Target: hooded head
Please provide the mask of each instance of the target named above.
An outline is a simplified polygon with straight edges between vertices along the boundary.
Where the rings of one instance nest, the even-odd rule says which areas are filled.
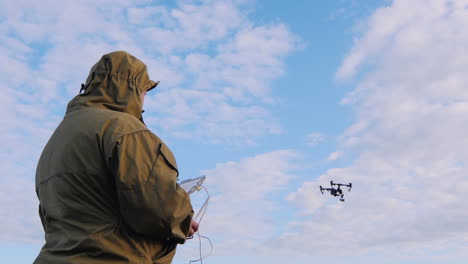
[[[86,107],[95,107],[128,113],[141,120],[142,107],[141,94],[154,88],[160,82],[155,82],[149,79],[146,65],[141,61],[127,52],[121,51],[117,51],[104,55],[91,69],[85,84],[82,85],[83,92],[78,95],[68,103],[67,113]]]

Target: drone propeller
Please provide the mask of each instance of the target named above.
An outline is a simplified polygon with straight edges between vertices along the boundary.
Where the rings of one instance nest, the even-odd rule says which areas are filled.
[[[323,196],[323,190],[322,186],[320,186],[320,190]]]

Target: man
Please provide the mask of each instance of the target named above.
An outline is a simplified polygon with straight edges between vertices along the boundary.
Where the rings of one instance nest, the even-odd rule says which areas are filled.
[[[176,183],[178,175],[177,165],[173,154],[163,142],[144,125],[142,117],[144,95],[159,83],[149,79],[145,63],[125,52],[119,51],[105,55],[93,66],[80,94],[69,102],[65,117],[53,134],[42,153],[36,170],[36,191],[40,202],[39,213],[45,232],[45,244],[34,263],[40,264],[71,263],[99,264],[104,263],[151,263],[166,264],[172,262],[177,244],[182,243],[198,229],[198,224],[192,220],[193,212],[188,194]]]

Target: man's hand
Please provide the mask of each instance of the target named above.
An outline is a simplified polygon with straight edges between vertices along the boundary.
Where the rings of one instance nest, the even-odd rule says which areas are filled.
[[[199,223],[192,219],[190,228],[189,233],[189,237],[192,237],[193,236],[195,232],[197,232],[199,227]]]

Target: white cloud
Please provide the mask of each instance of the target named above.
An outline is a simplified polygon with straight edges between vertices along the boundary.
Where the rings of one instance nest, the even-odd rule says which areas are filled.
[[[344,152],[341,151],[337,151],[332,153],[328,156],[327,160],[330,161],[334,161],[342,157],[344,153]]]
[[[173,131],[174,136],[185,138],[202,138],[210,142],[215,142],[232,144],[245,143],[255,143],[249,139],[253,135],[268,133],[276,134],[282,131],[280,127],[274,123],[273,117],[263,108],[255,105],[247,106],[232,106],[226,102],[226,94],[205,91],[189,90],[181,89],[179,90],[171,90],[158,92],[148,104],[149,112],[155,110],[163,114],[159,117],[151,117],[147,119],[149,124],[154,123],[159,124],[166,130]],[[193,130],[187,130],[187,124],[193,126]]]
[[[166,73],[174,73],[168,76],[179,80],[175,83],[160,75],[162,90],[148,100],[148,113],[154,113],[166,130],[183,137],[201,137],[204,141],[219,142],[251,142],[250,138],[263,134],[276,134],[282,131],[277,121],[272,118],[268,109],[277,100],[271,96],[270,83],[281,75],[283,71],[282,58],[295,49],[300,41],[282,24],[274,24],[266,26],[254,26],[241,11],[235,2],[214,1],[212,5],[194,7],[193,3],[181,5],[179,9],[168,11],[172,27],[151,27],[137,30],[141,36],[154,44],[149,49],[161,54],[155,59],[165,61],[166,65],[162,66]],[[168,60],[164,55],[171,51],[184,51],[185,55],[178,57],[170,56]],[[167,100],[177,101],[178,105],[163,103]],[[217,14],[213,13],[212,9],[221,11]],[[194,91],[203,91],[195,95]],[[209,50],[209,45],[215,49]],[[198,118],[187,118],[197,116]]]
[[[170,9],[165,7],[141,8],[131,8],[129,12],[130,21],[135,21],[137,15],[141,15],[145,18],[137,20],[141,22],[150,22],[149,24],[143,23],[143,29],[141,25],[136,28],[139,36],[144,40],[153,44],[152,46],[155,51],[167,54],[183,50],[196,50],[202,48],[206,49],[208,44],[213,41],[217,42],[227,37],[245,24],[249,23],[247,17],[240,12],[240,5],[234,1],[204,1],[200,4],[193,1],[180,1],[179,5],[175,8]]]
[[[216,186],[216,189],[225,194],[239,195],[239,199],[253,199],[263,197],[270,192],[275,190],[284,189],[291,176],[286,173],[291,167],[290,162],[292,158],[297,157],[297,154],[289,150],[271,152],[248,158],[243,159],[239,162],[229,162],[216,165],[216,169],[204,171],[203,174],[214,176],[207,181],[211,185]]]
[[[466,48],[468,33],[461,29],[468,27],[468,1],[413,1],[395,0],[390,6],[378,9],[368,21],[368,27],[344,61],[337,74],[339,78],[357,75],[360,65],[372,65],[364,73],[357,87],[344,102],[353,103],[356,110],[356,122],[342,136],[345,152],[356,154],[356,159],[348,166],[338,169],[331,169],[314,181],[307,182],[289,197],[290,201],[299,206],[301,212],[308,215],[313,221],[296,221],[291,224],[292,232],[284,234],[277,242],[278,247],[286,245],[295,248],[300,252],[322,253],[339,251],[343,254],[361,254],[365,252],[378,252],[389,257],[394,249],[401,253],[419,252],[426,255],[436,248],[454,248],[466,252],[468,228],[464,220],[468,219],[467,202],[463,197],[468,183],[466,176],[468,172],[468,141],[466,135],[468,128],[468,79],[464,71],[468,65],[468,52]],[[349,193],[345,192],[346,203],[338,202],[330,196],[326,203],[317,197],[318,185],[325,184],[331,180],[353,182],[353,190]]]
[[[326,200],[321,196],[322,194],[318,191],[321,185],[315,182],[305,182],[296,192],[289,194],[286,198],[286,200],[290,201],[297,206],[303,209],[302,214],[312,214],[316,212],[316,210],[322,207]],[[330,188],[324,185],[323,188]]]
[[[166,129],[182,137],[200,137],[206,141],[232,143],[239,142],[253,143],[250,137],[263,134],[277,134],[283,131],[267,109],[277,100],[271,96],[270,82],[282,74],[282,64],[281,59],[297,46],[297,39],[282,25],[255,27],[250,25],[236,32],[231,39],[219,42],[218,51],[215,55],[195,52],[188,54],[183,61],[176,58],[174,67],[187,72],[186,78],[174,89],[162,90],[147,102],[149,113],[154,109],[159,119],[155,123],[164,125]]]
[[[237,161],[232,161],[218,164],[212,169],[201,172],[207,176],[206,185],[210,191],[212,198],[205,218],[200,227],[200,232],[205,235],[212,236],[216,235],[216,255],[243,255],[252,253],[270,237],[278,231],[278,227],[282,225],[273,217],[281,211],[280,205],[273,201],[271,197],[279,195],[286,190],[288,183],[295,177],[292,173],[296,168],[295,164],[298,154],[290,150],[280,150],[262,154]],[[179,249],[182,258],[187,258],[186,252],[190,252],[190,247],[199,245],[189,244]]]
[[[42,241],[42,236],[41,234],[42,228],[38,214],[38,202],[36,202],[36,198],[34,182],[26,180],[8,178],[10,179],[0,179],[1,186],[8,186],[8,188],[4,189],[0,192],[0,201],[2,201],[2,206],[0,212],[1,221],[0,234],[0,241],[9,242],[27,241],[28,242],[37,242]],[[3,169],[8,169],[8,165],[0,163]],[[14,172],[17,168],[10,166],[10,172]]]
[[[308,134],[306,138],[307,145],[312,146],[314,146],[318,144],[324,140],[325,140],[326,136],[320,133],[310,133],[312,134]]]

